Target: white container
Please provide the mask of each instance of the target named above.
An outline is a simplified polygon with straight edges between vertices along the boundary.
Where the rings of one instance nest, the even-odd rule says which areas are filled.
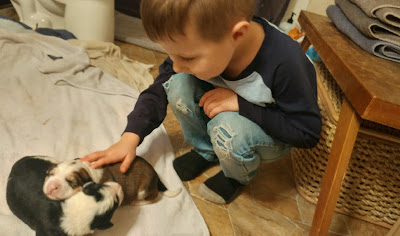
[[[289,31],[294,28],[293,22],[293,18],[295,14],[296,13],[292,13],[290,18],[286,21],[284,21],[279,24],[279,28],[287,34],[288,34]]]
[[[56,29],[66,29],[74,34],[78,39],[87,40],[96,40],[113,42],[114,38],[114,0],[11,0],[12,3],[21,21],[34,29],[38,27],[44,27]]]
[[[113,42],[114,38],[114,0],[56,0],[65,4],[65,29],[73,33],[79,40],[95,40]]]

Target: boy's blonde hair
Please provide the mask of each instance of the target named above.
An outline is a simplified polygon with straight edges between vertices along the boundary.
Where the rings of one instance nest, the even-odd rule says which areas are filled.
[[[141,0],[141,17],[144,28],[151,41],[173,40],[176,35],[184,35],[184,28],[187,22],[191,22],[202,38],[207,40],[218,41],[226,35],[239,20],[244,20],[251,21],[254,11],[255,4],[253,0]]]

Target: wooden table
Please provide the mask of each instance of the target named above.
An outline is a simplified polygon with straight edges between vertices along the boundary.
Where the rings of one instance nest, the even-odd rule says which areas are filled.
[[[308,12],[302,10],[298,20],[306,36],[302,44],[303,50],[307,50],[308,46],[312,44],[326,66],[344,93],[345,97],[342,106],[326,169],[322,181],[321,188],[311,229],[309,235],[327,235],[343,180],[360,126],[362,119],[371,121],[395,128],[400,130],[400,64],[374,56],[363,50],[337,29],[328,17]]]

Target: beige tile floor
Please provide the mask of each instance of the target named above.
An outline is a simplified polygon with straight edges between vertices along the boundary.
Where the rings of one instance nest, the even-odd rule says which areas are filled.
[[[315,206],[304,199],[296,191],[290,157],[286,156],[278,161],[267,164],[261,164],[258,174],[252,183],[244,188],[240,195],[231,203],[227,205],[217,205],[203,200],[197,190],[198,186],[209,177],[217,173],[220,169],[216,166],[208,170],[196,179],[184,183],[204,218],[212,235],[218,236],[243,235],[272,235],[295,236],[308,235],[314,212]],[[388,229],[340,214],[335,213],[331,226],[329,235],[372,236],[382,236],[387,233]],[[162,53],[149,50],[133,45],[117,41],[115,42],[129,58],[148,64],[155,64],[150,73],[155,77],[158,73],[158,67],[167,56]],[[178,122],[169,108],[164,123],[171,141],[176,157],[190,151],[191,146],[185,142]],[[16,17],[15,12],[8,9],[0,9],[0,14]]]

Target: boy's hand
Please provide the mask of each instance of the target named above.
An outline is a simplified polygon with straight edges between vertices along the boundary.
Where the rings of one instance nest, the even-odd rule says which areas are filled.
[[[133,133],[124,133],[119,141],[111,146],[106,150],[94,152],[83,157],[80,161],[93,162],[90,167],[97,168],[107,164],[114,163],[122,161],[120,169],[121,172],[124,173],[128,170],[131,164],[136,156],[136,148],[138,145],[140,140],[139,136]]]
[[[239,111],[239,107],[237,95],[234,91],[224,88],[216,88],[209,91],[204,94],[200,100],[199,105],[201,107],[203,107],[203,110],[207,116],[211,119],[221,112],[228,111]]]

